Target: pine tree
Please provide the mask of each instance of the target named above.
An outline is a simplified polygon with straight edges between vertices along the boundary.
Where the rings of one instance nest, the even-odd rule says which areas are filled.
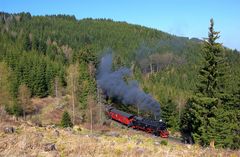
[[[46,43],[42,40],[39,40],[38,51],[43,53],[44,55],[46,53],[47,47]]]
[[[38,51],[39,45],[39,41],[37,36],[35,34],[33,37],[32,45],[32,49],[34,49],[34,50]]]
[[[11,114],[15,115],[17,117],[18,119],[18,117],[23,115],[23,110],[21,105],[15,102],[12,107]]]
[[[34,94],[40,97],[45,97],[48,93],[48,83],[46,81],[46,72],[45,74],[46,68],[46,63],[42,61],[41,60],[38,64],[37,62],[34,68],[36,69],[33,71],[32,71],[35,75],[33,84],[34,84],[33,86],[34,90]]]
[[[71,118],[68,112],[66,111],[65,110],[62,116],[61,125],[61,126],[65,128],[68,127],[72,127],[73,125],[72,120],[71,122]]]
[[[10,91],[11,86],[10,81],[10,80],[12,77],[10,71],[10,70],[5,63],[0,62],[0,106],[2,106],[2,105],[6,107],[8,107],[9,103],[10,100],[12,99]]]
[[[240,84],[238,84],[237,89],[236,93],[235,91],[233,95],[234,101],[234,106],[239,109],[240,109]]]
[[[224,90],[225,79],[223,69],[225,65],[221,44],[217,43],[216,41],[219,37],[219,32],[214,31],[214,23],[212,18],[210,21],[209,33],[207,39],[204,43],[204,63],[203,67],[199,70],[199,83],[196,91],[195,96],[189,99],[181,118],[181,128],[182,132],[186,134],[189,133],[195,142],[200,144],[206,146],[210,144],[210,142],[214,142],[216,146],[221,147],[228,147],[233,148],[234,138],[233,131],[236,127],[236,116],[230,114],[234,113],[229,109],[229,105],[232,103],[228,94]]]
[[[168,127],[171,128],[176,129],[174,130],[179,130],[178,125],[179,127],[179,118],[177,118],[178,116],[177,107],[175,103],[170,99],[169,99],[167,103],[161,107],[162,111],[161,114],[162,112],[162,117],[165,121]]]
[[[26,33],[23,39],[23,50],[28,51],[30,51],[32,49],[32,45],[31,41],[29,37],[29,35],[30,34]]]
[[[212,139],[210,138],[208,133],[209,119],[214,118],[214,117],[213,113],[214,109],[218,103],[218,99],[214,98],[204,97],[200,97],[194,96],[188,100],[187,104],[182,114],[180,127],[181,125],[181,130],[185,136],[186,135],[191,136],[186,138],[193,138],[192,140],[196,143],[198,143],[205,146],[209,144]]]
[[[204,47],[203,51],[204,63],[203,67],[200,69],[199,74],[199,78],[200,82],[197,86],[197,93],[203,96],[212,97],[218,97],[219,92],[222,92],[224,85],[222,82],[221,78],[223,77],[223,73],[220,68],[221,68],[221,63],[223,66],[224,61],[223,57],[222,46],[221,44],[216,42],[216,41],[220,36],[219,37],[219,32],[214,31],[214,24],[213,19],[210,19],[210,24],[208,36],[207,40],[204,41]]]
[[[232,130],[231,134],[233,139],[231,144],[231,148],[235,149],[239,149],[240,147],[240,120],[239,122],[240,116],[240,84],[238,84],[237,89],[237,90],[233,95],[233,99],[232,104],[228,104],[230,105],[228,106],[230,111],[229,112],[230,116],[229,116],[231,123],[230,122]]]

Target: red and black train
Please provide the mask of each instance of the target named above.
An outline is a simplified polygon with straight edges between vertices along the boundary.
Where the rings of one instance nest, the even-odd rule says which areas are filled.
[[[161,136],[162,138],[166,138],[169,136],[169,132],[167,130],[166,124],[162,121],[160,119],[160,121],[148,119],[131,114],[121,111],[113,107],[108,107],[107,109],[107,113],[111,119],[115,120],[125,125],[134,129],[138,129],[153,134],[157,136]]]

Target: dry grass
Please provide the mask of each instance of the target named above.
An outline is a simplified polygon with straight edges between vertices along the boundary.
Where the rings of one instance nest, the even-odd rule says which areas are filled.
[[[76,157],[74,156],[92,157],[96,156],[103,157],[127,156],[134,157],[153,156],[159,157],[164,156],[178,156],[182,157],[189,156],[218,156],[222,157],[229,156],[236,157],[240,156],[240,151],[234,151],[219,149],[202,148],[196,145],[191,146],[174,143],[169,141],[167,146],[163,145],[156,145],[156,142],[161,140],[160,138],[149,135],[142,135],[135,131],[130,131],[130,134],[123,129],[118,132],[121,135],[118,137],[108,136],[99,132],[96,132],[92,135],[89,134],[89,130],[82,128],[82,131],[72,130],[68,130],[59,128],[43,127],[37,127],[24,123],[20,125],[14,125],[17,130],[14,134],[6,134],[0,131],[0,156],[71,156]],[[47,143],[55,143],[57,151],[52,151],[46,152],[43,147]],[[59,136],[55,135],[55,130],[59,130]],[[6,124],[1,123],[2,126]]]
[[[71,109],[72,107],[69,103],[69,97],[68,95],[60,98],[50,97],[51,96],[44,98],[34,98],[30,101],[32,101],[32,105],[38,108],[39,113],[35,115],[33,114],[30,119],[32,120],[35,119],[35,121],[40,121],[42,125],[53,124],[59,124],[61,120],[63,112],[66,110],[70,113],[71,113]],[[75,116],[75,122],[78,123],[81,121],[81,118],[76,115]]]
[[[39,121],[41,121],[43,125],[52,123],[53,124],[57,124],[61,120],[62,112],[63,114],[63,109],[59,109],[58,106],[59,104],[57,103],[61,103],[60,99],[56,98],[48,97],[46,98],[36,98],[32,99],[32,104],[38,108],[39,108],[40,113],[39,111],[38,115]]]
[[[44,156],[53,157],[73,157],[77,156],[84,157],[116,157],[120,156],[125,157],[127,156],[132,157],[167,157],[186,157],[205,156],[210,157],[215,156],[220,157],[224,157],[228,156],[233,157],[240,157],[240,151],[235,151],[220,149],[203,148],[197,145],[186,145],[178,143],[168,139],[164,139],[169,144],[165,145],[160,145],[162,139],[143,132],[124,128],[116,123],[112,123],[110,127],[98,125],[94,126],[93,134],[91,134],[89,129],[90,127],[88,124],[76,127],[72,130],[50,127],[51,126],[41,127],[35,126],[29,122],[21,121],[16,121],[6,114],[4,119],[1,115],[0,126],[0,157],[4,156],[9,157],[19,156],[34,157],[46,157]],[[45,98],[43,99],[34,99],[33,103],[37,105],[41,108],[41,112],[39,116],[41,120],[44,124],[54,123],[59,121],[60,112],[56,107],[56,99],[52,98]],[[7,126],[12,126],[17,130],[12,134],[4,134],[3,129]],[[53,151],[45,151],[44,146],[48,143],[54,143],[57,149]],[[108,135],[108,132],[116,132],[120,135],[116,137]],[[55,133],[59,131],[59,135]]]

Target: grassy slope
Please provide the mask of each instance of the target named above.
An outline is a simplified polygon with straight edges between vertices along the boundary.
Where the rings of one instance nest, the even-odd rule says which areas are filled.
[[[10,134],[6,134],[0,131],[0,156],[107,156],[111,157],[118,156],[157,156],[155,157],[166,156],[218,156],[222,157],[229,156],[236,157],[240,155],[240,151],[234,151],[209,148],[202,148],[196,145],[184,145],[169,141],[167,146],[160,144],[162,139],[158,137],[154,137],[149,135],[144,135],[138,132],[121,129],[117,129],[120,136],[116,137],[110,136],[104,131],[94,131],[92,135],[89,130],[82,127],[81,131],[76,129],[70,131],[59,128],[47,127],[38,127],[22,122],[21,125],[17,123],[13,126],[17,129],[16,133]],[[56,147],[56,151],[44,151],[44,145],[48,143],[53,143]],[[10,125],[10,123],[1,122],[0,126]],[[59,133],[59,136],[56,135],[56,129]],[[113,128],[109,128],[109,130],[117,130]]]
[[[89,124],[76,125],[73,130],[65,129],[58,127],[54,127],[50,124],[57,123],[60,121],[59,117],[64,108],[60,109],[57,106],[58,99],[49,97],[50,98],[34,99],[33,103],[38,104],[41,109],[39,114],[32,116],[33,121],[35,117],[39,117],[44,126],[42,127],[35,126],[32,122],[23,120],[15,121],[1,110],[0,120],[0,156],[90,156],[107,156],[111,157],[118,156],[180,156],[221,156],[219,157],[231,156],[236,157],[240,155],[240,151],[233,151],[221,149],[208,148],[203,148],[197,145],[186,145],[171,139],[164,139],[139,131],[128,129],[113,121],[110,126],[95,125],[93,133],[91,133]],[[53,143],[56,147],[56,151],[44,151],[44,145],[48,143]],[[16,132],[12,134],[5,134],[3,129],[8,126],[13,126],[16,130]],[[110,136],[111,132],[119,135],[117,136]],[[161,141],[167,141],[167,145],[161,144]],[[48,114],[50,111],[55,114]],[[66,104],[65,108],[70,108]],[[55,133],[59,131],[59,136]],[[63,100],[60,104],[64,104]]]

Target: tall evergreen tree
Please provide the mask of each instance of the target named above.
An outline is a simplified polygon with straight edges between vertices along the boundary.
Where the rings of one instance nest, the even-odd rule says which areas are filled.
[[[4,106],[8,107],[9,103],[12,98],[11,99],[10,88],[10,79],[11,77],[10,68],[8,68],[6,64],[2,62],[0,62],[0,106],[4,105]]]
[[[47,85],[45,73],[46,67],[46,63],[45,63],[42,61],[38,62],[40,63],[36,63],[35,68],[36,70],[34,71],[35,75],[34,84],[33,86],[34,92],[37,96],[42,97],[46,96],[48,94],[47,91],[48,83]]]
[[[28,51],[30,51],[32,49],[32,45],[31,41],[29,37],[29,35],[27,32],[24,36],[23,41],[23,50]]]
[[[234,93],[233,98],[234,96],[234,103],[237,108],[240,109],[240,84],[238,84],[237,89],[238,90]]]
[[[212,18],[210,21],[209,33],[207,39],[204,43],[204,63],[202,67],[199,72],[199,82],[195,96],[189,99],[185,109],[182,115],[181,122],[181,129],[183,133],[190,133],[190,134],[195,142],[205,146],[209,145],[212,141],[216,146],[223,147],[228,147],[235,148],[238,147],[234,145],[234,140],[235,136],[233,132],[236,128],[237,119],[235,114],[229,109],[229,105],[232,103],[230,99],[224,90],[225,77],[224,76],[223,67],[226,65],[224,61],[222,49],[220,44],[215,41],[219,38],[219,32],[214,31],[214,23]]]
[[[203,51],[204,63],[203,67],[200,69],[199,74],[199,82],[200,82],[197,86],[197,93],[203,96],[210,97],[215,98],[213,97],[218,97],[219,92],[222,92],[224,85],[222,82],[221,78],[223,77],[223,73],[221,70],[221,68],[224,62],[222,49],[222,45],[221,44],[216,42],[216,41],[220,36],[219,37],[219,32],[214,31],[214,24],[213,19],[210,19],[210,24],[208,36],[207,40],[204,41],[204,47]]]
[[[166,104],[161,106],[162,111],[161,114],[162,112],[162,117],[166,122],[166,123],[169,128],[173,128],[175,130],[179,130],[178,125],[179,127],[179,118],[176,118],[180,116],[178,116],[177,107],[176,105],[170,98]]]
[[[39,40],[37,36],[35,35],[33,36],[32,45],[32,49],[36,50],[37,51],[38,51],[39,45]]]

